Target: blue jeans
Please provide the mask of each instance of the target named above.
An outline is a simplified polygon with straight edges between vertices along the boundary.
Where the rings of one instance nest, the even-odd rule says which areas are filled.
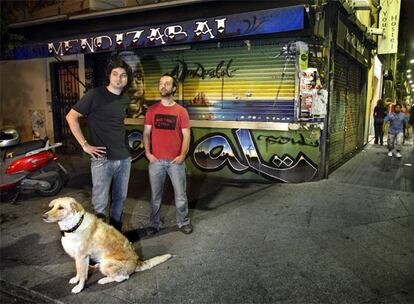
[[[402,149],[403,139],[404,137],[403,132],[399,132],[401,133],[393,134],[388,134],[387,144],[388,146],[388,150],[391,151],[395,148],[398,151],[396,152],[400,152]]]
[[[109,160],[105,157],[99,157],[101,158],[91,160],[91,168],[93,188],[92,189],[92,203],[96,213],[100,213],[105,214],[105,210],[108,204],[109,193],[112,183],[112,204],[110,214],[110,218],[118,222],[122,222],[123,205],[127,196],[129,179],[131,166],[131,162],[130,158],[119,160]]]
[[[170,177],[174,190],[176,213],[176,220],[179,228],[190,223],[190,220],[188,216],[188,202],[186,192],[186,182],[185,163],[177,164],[171,164],[172,160],[159,160],[149,164],[149,175],[151,187],[151,212],[149,225],[157,229],[160,229],[160,215],[161,203],[163,194],[166,175]]]

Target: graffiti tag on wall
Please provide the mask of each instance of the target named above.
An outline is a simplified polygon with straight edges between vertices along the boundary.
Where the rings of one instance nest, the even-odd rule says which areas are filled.
[[[226,167],[230,169],[233,173],[240,175],[250,171],[269,179],[292,183],[297,182],[310,181],[315,177],[318,169],[316,164],[308,157],[303,152],[299,152],[297,156],[293,157],[285,153],[281,155],[274,154],[268,161],[264,160],[257,145],[257,141],[265,141],[267,150],[269,145],[280,145],[291,144],[319,148],[319,141],[314,141],[306,140],[302,133],[299,140],[287,136],[279,137],[258,135],[255,141],[251,130],[243,129],[232,130],[234,141],[224,134],[220,133],[211,133],[198,139],[192,146],[189,154],[194,165],[200,170],[204,172],[208,172],[219,171]],[[145,154],[143,143],[143,137],[141,131],[134,130],[129,135],[129,141],[133,162],[141,159]]]
[[[132,162],[139,160],[145,156],[145,149],[143,139],[143,135],[142,131],[138,130],[130,130],[128,136],[128,140]]]
[[[251,130],[243,129],[233,130],[233,135],[236,142],[235,146],[225,134],[209,134],[195,142],[192,154],[192,159],[195,165],[202,171],[210,171],[219,170],[226,166],[233,172],[237,174],[242,174],[248,171],[251,171],[272,180],[278,180],[284,182],[298,182],[311,180],[317,174],[317,166],[301,151],[295,159],[287,154],[280,156],[274,154],[269,161],[265,161],[261,155]],[[307,143],[299,140],[294,142],[300,144]],[[263,136],[258,136],[258,140],[262,140]],[[308,144],[320,145],[317,142]],[[286,143],[293,141],[287,140]]]
[[[206,78],[216,78],[218,79],[226,77],[233,77],[233,73],[238,69],[231,69],[231,64],[232,66],[233,59],[231,59],[226,63],[224,59],[220,61],[215,68],[206,68],[203,64],[199,63],[194,63],[195,67],[194,69],[189,69],[187,62],[181,60],[177,60],[177,64],[170,73],[171,75],[175,77],[180,81],[185,81],[188,77],[205,79]]]

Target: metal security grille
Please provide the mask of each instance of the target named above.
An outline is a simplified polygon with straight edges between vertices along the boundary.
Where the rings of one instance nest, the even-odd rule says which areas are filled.
[[[334,88],[333,95],[331,99],[330,112],[329,134],[328,157],[329,170],[338,167],[342,162],[344,150],[345,108],[348,90],[347,89],[347,59],[338,53],[336,53],[334,65]]]
[[[79,145],[76,144],[76,140],[73,136],[65,119],[65,117],[72,107],[79,99],[78,65],[78,61],[69,61],[67,62],[61,62],[51,63],[52,83],[52,92],[53,96],[52,105],[54,125],[54,131],[55,141],[63,142],[65,151],[80,151]]]
[[[159,97],[158,86],[159,76],[165,73],[169,73],[177,77],[179,81],[179,87],[175,95],[177,100],[187,106],[191,119],[199,119],[241,121],[246,120],[269,121],[295,121],[295,108],[296,54],[291,41],[271,39],[265,39],[203,44],[199,44],[175,49],[140,49],[121,53],[125,61],[132,67],[134,75],[133,86],[130,91],[136,100],[144,100],[147,104],[158,101]]]
[[[348,89],[349,87],[348,95],[346,101],[345,131],[344,148],[344,154],[347,155],[354,152],[358,147],[358,134],[360,131],[358,128],[359,124],[361,101],[360,87],[361,75],[360,69],[358,65],[354,64],[349,64],[348,81]]]
[[[364,132],[363,128],[364,108],[363,97],[362,92],[365,85],[365,79],[363,76],[364,69],[352,60],[346,57],[340,53],[336,51],[334,66],[334,88],[333,95],[331,99],[330,110],[329,138],[328,153],[328,159],[329,171],[333,171],[348,159],[357,149],[361,147]]]

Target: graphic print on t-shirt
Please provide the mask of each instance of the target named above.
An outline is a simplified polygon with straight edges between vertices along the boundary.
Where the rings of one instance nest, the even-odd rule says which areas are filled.
[[[156,114],[155,117],[155,122],[154,124],[155,128],[159,129],[174,130],[176,129],[177,116],[161,114]]]

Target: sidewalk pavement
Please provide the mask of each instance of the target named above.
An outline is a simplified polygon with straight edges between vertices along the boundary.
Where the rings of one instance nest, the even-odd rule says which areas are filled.
[[[47,210],[50,199],[29,195],[22,197],[17,204],[1,202],[1,238],[0,287],[1,303],[256,303],[414,303],[414,154],[412,146],[404,146],[404,159],[387,158],[386,147],[369,145],[324,181],[296,184],[225,183],[210,179],[199,180],[189,177],[190,214],[194,228],[192,235],[185,235],[174,228],[175,212],[170,188],[162,207],[162,217],[165,228],[158,234],[135,241],[134,248],[143,259],[166,253],[173,253],[176,257],[148,271],[134,274],[125,282],[100,285],[96,282],[103,276],[98,272],[93,273],[81,294],[72,294],[69,280],[75,273],[74,261],[66,255],[60,243],[60,234],[57,224],[45,224],[40,217]],[[146,174],[133,171],[131,178],[130,193],[125,205],[125,229],[131,233],[147,223],[149,211],[149,188]],[[80,156],[63,160],[72,174],[71,181],[59,196],[73,196],[91,210],[89,168]]]

